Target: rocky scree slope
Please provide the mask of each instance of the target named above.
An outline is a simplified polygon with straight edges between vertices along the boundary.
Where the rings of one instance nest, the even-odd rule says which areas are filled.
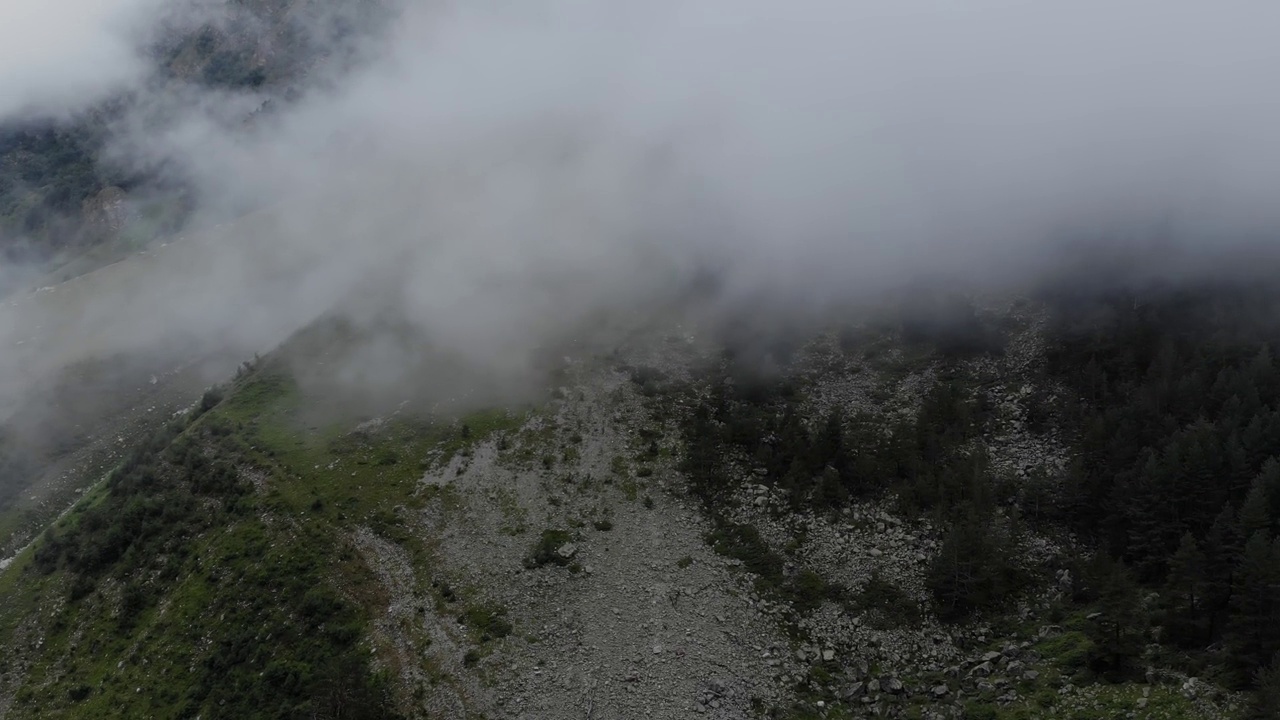
[[[147,483],[190,489],[192,507],[223,508],[192,533],[160,534],[86,576],[77,556],[37,542],[3,576],[0,613],[6,646],[17,648],[3,669],[7,716],[89,716],[119,706],[165,718],[185,708],[220,717],[232,692],[252,698],[281,682],[318,708],[358,698],[369,713],[427,718],[842,717],[1227,717],[1238,697],[1152,664],[1145,682],[1099,683],[1081,666],[1097,616],[1067,602],[1078,545],[1071,537],[1021,519],[1017,499],[1032,482],[1049,486],[1069,454],[1038,403],[1060,391],[1039,372],[1038,314],[1025,308],[990,317],[1005,330],[1003,352],[948,356],[874,324],[825,334],[776,358],[764,376],[696,325],[666,328],[628,341],[610,354],[565,358],[550,399],[534,406],[441,417],[415,416],[408,407],[357,422],[317,422],[307,414],[288,346],[200,406],[166,442],[188,448]],[[321,658],[293,653],[283,643],[308,627],[321,629],[359,682],[333,689]],[[271,623],[228,627],[227,615],[191,614],[200,607],[267,608]],[[118,482],[99,489],[55,531],[65,538],[97,503],[125,500]],[[996,564],[957,561],[956,548],[989,548]],[[957,517],[975,510],[988,531],[974,540]],[[304,580],[322,594],[278,583],[271,570]],[[198,455],[221,468],[212,487]],[[231,668],[237,686],[211,672]]]

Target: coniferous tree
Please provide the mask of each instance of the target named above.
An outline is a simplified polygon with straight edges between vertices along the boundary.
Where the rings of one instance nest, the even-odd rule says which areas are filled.
[[[1209,613],[1214,635],[1222,630],[1234,588],[1236,569],[1242,548],[1234,511],[1230,504],[1225,504],[1211,526],[1202,546],[1206,556],[1205,608]]]
[[[1258,475],[1254,480],[1239,512],[1237,521],[1241,537],[1253,538],[1256,534],[1261,533],[1269,539],[1272,522],[1272,517],[1270,511],[1270,503],[1266,478],[1262,475]]]
[[[1182,538],[1177,551],[1170,560],[1170,566],[1165,595],[1166,607],[1166,625],[1173,641],[1185,647],[1191,647],[1204,644],[1208,638],[1208,624],[1204,606],[1207,581],[1207,559],[1192,534],[1186,533]]]
[[[1230,436],[1224,447],[1228,489],[1232,497],[1237,497],[1247,493],[1254,476],[1253,467],[1249,464],[1244,447],[1240,440],[1238,427],[1233,423]],[[1240,418],[1238,411],[1229,406],[1223,409],[1223,417]],[[1232,401],[1237,400],[1233,396]]]
[[[1273,720],[1280,717],[1280,653],[1278,653],[1268,666],[1258,671],[1254,680],[1256,690],[1250,701],[1244,716],[1245,720]]]
[[[937,604],[940,617],[946,620],[958,620],[977,610],[991,607],[1016,588],[1021,579],[1010,556],[1011,538],[996,522],[991,513],[967,503],[956,509],[956,517],[945,537],[940,552],[929,568],[927,582]]]
[[[1257,668],[1262,667],[1280,648],[1280,571],[1280,550],[1264,530],[1253,533],[1246,544],[1235,576],[1230,607],[1231,615],[1227,637],[1227,643],[1233,663],[1241,675],[1241,680],[1247,680]]]
[[[1280,461],[1275,457],[1270,457],[1264,462],[1258,474],[1253,481],[1261,484],[1268,499],[1268,514],[1271,521],[1271,528],[1274,534],[1276,520],[1280,518]]]
[[[1094,672],[1112,681],[1123,680],[1136,672],[1144,643],[1143,638],[1147,625],[1147,614],[1141,604],[1139,588],[1130,571],[1123,564],[1104,557],[1096,560],[1091,579],[1098,596],[1099,614],[1091,622],[1086,631],[1093,645],[1090,655],[1090,664]]]

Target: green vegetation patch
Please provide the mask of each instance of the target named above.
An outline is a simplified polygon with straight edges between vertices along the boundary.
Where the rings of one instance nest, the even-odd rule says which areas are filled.
[[[20,705],[40,708],[44,717],[124,717],[157,716],[298,717],[355,711],[354,718],[394,717],[386,678],[371,669],[368,650],[360,647],[368,617],[364,607],[340,591],[344,585],[373,583],[366,570],[323,523],[283,520],[263,504],[244,475],[244,441],[215,412],[221,397],[210,392],[190,417],[160,430],[127,458],[102,487],[45,535],[6,602],[25,596],[39,600],[61,592],[64,599],[45,627],[43,645],[18,692]],[[280,469],[256,467],[275,482],[285,475]],[[13,613],[5,613],[6,624],[22,620]]]
[[[20,706],[37,707],[45,717],[396,717],[388,675],[373,668],[367,636],[370,609],[386,606],[377,582],[344,537],[360,524],[416,553],[417,545],[400,509],[422,505],[429,496],[420,492],[423,474],[491,437],[520,427],[524,416],[500,410],[480,412],[447,422],[397,416],[353,430],[351,422],[316,424],[306,415],[297,383],[279,360],[246,364],[232,386],[208,391],[190,414],[153,434],[0,579],[0,639],[9,640],[27,617],[46,617],[42,645],[18,692]],[[468,605],[462,617],[484,643],[512,632],[501,607]],[[60,608],[51,616],[35,609]]]
[[[511,634],[514,629],[506,617],[506,609],[500,606],[490,604],[467,607],[462,616],[467,625],[476,631],[481,642],[486,642],[503,638]]]
[[[568,531],[556,529],[547,529],[542,532],[539,538],[531,547],[524,561],[525,568],[532,569],[549,564],[565,566],[571,562],[571,558],[561,554],[559,550],[573,541],[573,535]]]

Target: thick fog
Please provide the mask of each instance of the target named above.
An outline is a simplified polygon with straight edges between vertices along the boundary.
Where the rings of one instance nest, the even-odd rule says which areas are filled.
[[[2,347],[40,335],[68,358],[196,338],[246,354],[263,349],[337,304],[369,297],[469,360],[499,370],[522,367],[531,349],[549,337],[569,336],[602,315],[658,303],[703,269],[720,273],[729,294],[766,294],[787,308],[868,296],[921,274],[1012,286],[1059,260],[1064,237],[1140,238],[1160,227],[1203,254],[1272,234],[1280,221],[1280,95],[1272,88],[1280,63],[1280,4],[1229,0],[920,1],[812,0],[551,0],[405,4],[389,32],[370,39],[368,62],[341,76],[317,80],[304,99],[246,119],[265,99],[249,92],[146,95],[139,12],[161,13],[162,0],[135,0],[110,13],[104,3],[19,3],[0,11],[4,50],[0,113],[41,101],[64,112],[98,97],[97,88],[130,83],[143,100],[113,138],[115,158],[144,168],[170,161],[195,183],[199,214],[184,238],[111,281],[89,279],[74,311],[29,299],[15,301],[0,318]],[[48,361],[7,349],[9,384]]]
[[[135,85],[145,79],[149,62],[139,54],[139,40],[147,35],[168,0],[51,0],[47,2],[9,2],[0,11],[0,117],[7,118],[19,113],[61,114],[71,112]]]

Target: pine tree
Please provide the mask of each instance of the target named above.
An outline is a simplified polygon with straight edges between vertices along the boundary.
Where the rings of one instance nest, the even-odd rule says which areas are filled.
[[[1277,378],[1275,362],[1269,346],[1264,344],[1250,363],[1248,371],[1250,381],[1258,390],[1259,394],[1265,397],[1273,397],[1277,391]]]
[[[1240,439],[1238,430],[1233,429],[1232,433],[1226,443],[1224,451],[1226,458],[1228,486],[1231,498],[1243,497],[1247,492],[1255,475],[1248,461],[1247,454]],[[1224,414],[1230,411],[1224,407]]]
[[[712,502],[721,488],[720,467],[721,452],[717,440],[717,431],[709,406],[701,405],[695,411],[687,439],[687,452],[681,467],[689,478],[691,492],[706,503]]]
[[[1126,531],[1126,543],[1120,554],[1131,561],[1139,578],[1144,581],[1162,581],[1166,573],[1168,555],[1177,545],[1178,539],[1187,529],[1178,514],[1176,492],[1171,491],[1184,464],[1176,445],[1172,445],[1160,456],[1148,451],[1142,469],[1116,484],[1126,498],[1120,509],[1121,525]]]
[[[1209,612],[1215,636],[1223,626],[1235,583],[1235,574],[1242,547],[1236,522],[1236,513],[1230,504],[1225,504],[1212,525],[1202,544],[1207,564],[1204,608]]]
[[[1269,457],[1275,454],[1273,446],[1275,442],[1274,438],[1268,437],[1271,430],[1271,412],[1264,408],[1256,412],[1241,433],[1241,441],[1243,445],[1251,466],[1259,466]]]
[[[1256,690],[1250,701],[1244,716],[1245,720],[1273,720],[1280,717],[1280,653],[1278,653],[1267,667],[1261,670],[1255,675],[1254,682]]]
[[[821,431],[815,441],[815,448],[816,454],[822,464],[831,464],[836,467],[840,468],[843,452],[843,414],[837,409],[829,414]]]
[[[1280,649],[1280,607],[1280,548],[1272,543],[1267,533],[1258,530],[1246,543],[1235,578],[1230,608],[1231,612],[1226,640],[1231,653],[1231,659],[1243,680],[1248,679]]]
[[[839,472],[829,465],[822,473],[819,483],[819,493],[824,506],[830,508],[838,508],[843,506],[848,502],[850,495],[842,480]]]
[[[1267,485],[1268,479],[1260,473],[1254,480],[1238,514],[1237,521],[1241,536],[1251,538],[1256,534],[1262,533],[1269,539],[1271,528],[1271,519],[1269,489]]]
[[[1273,456],[1269,458],[1264,463],[1254,482],[1260,483],[1263,487],[1269,501],[1268,508],[1269,517],[1272,529],[1276,520],[1280,518],[1280,460]]]
[[[1202,419],[1180,434],[1177,442],[1181,447],[1182,465],[1179,472],[1175,474],[1177,485],[1167,488],[1176,499],[1174,505],[1176,509],[1172,522],[1182,529],[1195,529],[1203,531],[1213,519],[1212,509],[1228,498],[1221,490],[1220,478],[1226,474],[1226,454],[1214,426]],[[1172,536],[1166,550],[1171,553],[1176,546],[1178,536]]]
[[[1091,573],[1091,579],[1098,594],[1099,616],[1092,621],[1085,632],[1094,644],[1090,656],[1090,664],[1095,672],[1113,681],[1122,681],[1136,670],[1136,662],[1142,651],[1148,616],[1141,604],[1138,586],[1128,569],[1121,563],[1100,557]]]
[[[1178,549],[1171,559],[1166,589],[1167,616],[1166,623],[1172,640],[1188,648],[1207,641],[1208,625],[1204,610],[1204,606],[1207,579],[1206,570],[1207,561],[1193,535],[1187,533],[1182,536]]]
[[[967,504],[956,509],[956,519],[945,537],[940,551],[929,569],[927,582],[938,606],[939,616],[946,620],[958,620],[978,609],[989,607],[1015,588],[1019,579],[1009,556],[1007,534],[992,524],[993,517]]]

